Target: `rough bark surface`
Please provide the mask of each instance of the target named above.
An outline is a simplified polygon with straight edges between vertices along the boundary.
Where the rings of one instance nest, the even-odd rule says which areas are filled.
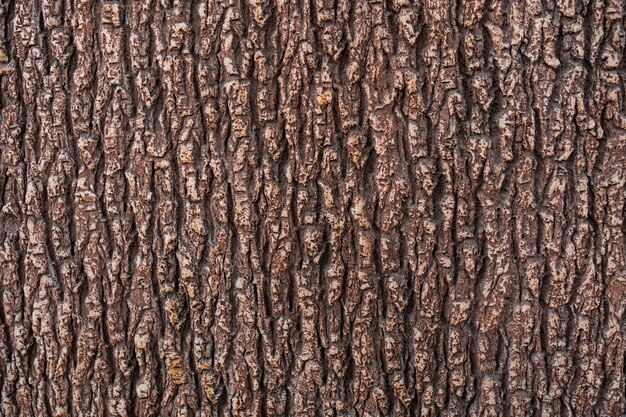
[[[0,416],[622,416],[626,411],[626,219],[625,0],[373,0],[122,0],[4,0],[0,9]]]

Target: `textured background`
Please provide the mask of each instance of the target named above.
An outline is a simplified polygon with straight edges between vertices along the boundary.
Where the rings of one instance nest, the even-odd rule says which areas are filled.
[[[425,0],[278,0],[127,0],[122,2],[77,0],[4,0],[0,9],[0,416],[19,416],[621,416],[625,411],[626,301],[625,241],[626,117],[625,5],[623,0]]]

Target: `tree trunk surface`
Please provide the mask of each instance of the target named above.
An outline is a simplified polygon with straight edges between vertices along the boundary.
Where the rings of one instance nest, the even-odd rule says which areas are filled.
[[[3,0],[0,15],[0,417],[94,416],[623,416],[626,411],[626,87],[625,0],[369,0]]]

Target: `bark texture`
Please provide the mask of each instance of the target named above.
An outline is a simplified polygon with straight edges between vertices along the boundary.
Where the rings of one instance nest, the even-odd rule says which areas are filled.
[[[626,411],[626,219],[625,0],[186,0],[4,0],[0,9],[0,417],[17,416],[622,416]]]

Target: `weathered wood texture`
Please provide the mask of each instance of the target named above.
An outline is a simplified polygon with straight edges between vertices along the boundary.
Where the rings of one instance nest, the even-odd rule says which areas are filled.
[[[3,0],[0,15],[0,386],[1,416],[622,416],[626,411],[626,271],[625,260],[626,104],[625,0],[427,0],[415,3],[408,0],[127,0],[122,2],[79,0]]]

